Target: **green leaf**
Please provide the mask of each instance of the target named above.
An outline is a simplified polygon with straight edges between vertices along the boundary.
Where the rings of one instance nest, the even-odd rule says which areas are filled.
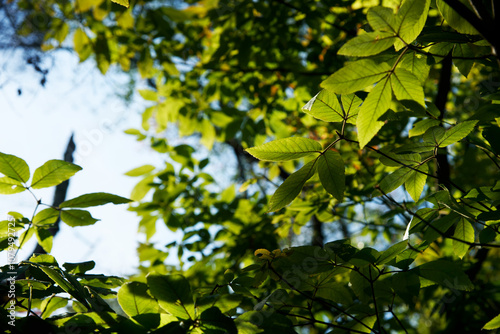
[[[13,179],[22,182],[27,182],[30,176],[29,168],[26,162],[22,159],[16,156],[3,153],[0,152],[0,173]]]
[[[129,7],[129,0],[110,0],[113,2],[123,6],[127,8]]]
[[[451,213],[438,219],[431,222],[430,226],[428,226],[424,234],[423,239],[430,243],[432,242],[448,231],[450,227],[454,225],[459,220],[459,216],[455,213]]]
[[[347,123],[354,124],[356,124],[357,117],[359,113],[360,106],[363,102],[361,99],[354,94],[350,94],[346,95],[342,95],[341,98],[342,106],[347,118]]]
[[[61,210],[61,220],[71,227],[92,225],[99,220],[92,217],[88,211],[82,210],[78,210]]]
[[[411,272],[415,272],[420,276],[443,286],[449,289],[462,290],[468,291],[472,289],[473,285],[467,275],[462,271],[458,265],[452,262],[444,260],[435,260],[437,261],[427,262],[409,271]]]
[[[345,116],[337,97],[335,93],[324,89],[312,98],[301,110],[316,118],[326,122],[342,122]]]
[[[413,171],[411,168],[402,167],[390,174],[385,177],[382,180],[379,185],[380,188],[383,193],[387,194],[395,190],[407,181]]]
[[[321,153],[322,147],[319,143],[309,138],[297,137],[292,137],[273,141],[272,141],[262,145],[246,149],[246,151],[259,160],[270,161],[284,161],[297,159],[316,153]]]
[[[454,47],[452,53],[454,65],[455,64],[459,70],[461,74],[467,77],[474,64],[474,60],[470,59],[459,59],[460,57],[464,58],[469,57],[474,57],[475,55],[471,47],[466,43],[457,43]]]
[[[49,187],[57,185],[73,176],[75,173],[82,169],[81,167],[71,163],[65,161],[59,160],[49,160],[40,167],[35,170],[31,186],[32,188],[37,189]]]
[[[398,66],[407,70],[417,77],[421,85],[424,85],[429,73],[430,69],[430,65],[428,62],[428,57],[422,55],[415,52],[407,52],[403,57]]]
[[[361,90],[383,78],[392,69],[386,62],[377,63],[370,59],[362,59],[348,64],[337,71],[324,81],[321,83],[321,87],[332,91],[338,94],[349,94]]]
[[[394,167],[401,167],[403,163],[404,165],[413,166],[418,165],[422,160],[421,155],[418,153],[398,154],[390,153],[386,153],[380,156],[380,161],[383,165]]]
[[[147,174],[151,172],[155,169],[155,166],[151,165],[143,165],[143,166],[135,168],[125,173],[125,175],[133,177],[140,176]]]
[[[340,154],[333,151],[329,150],[319,157],[318,166],[318,174],[321,182],[326,191],[333,196],[339,201],[342,201],[344,193],[345,185],[345,169],[344,162]]]
[[[188,281],[182,275],[153,275],[149,274],[147,277],[147,282],[152,295],[158,300],[160,307],[179,319],[195,319],[194,306],[193,299]]]
[[[22,183],[17,180],[11,178],[7,176],[0,178],[0,194],[13,194],[22,192],[27,189],[22,185]]]
[[[91,270],[95,267],[95,262],[93,261],[84,261],[86,262],[72,263],[64,263],[63,266],[68,273],[76,275],[82,275]]]
[[[390,77],[391,85],[394,94],[398,100],[413,100],[425,108],[424,92],[422,87],[417,77],[410,72],[402,68],[398,67]]]
[[[305,165],[300,169],[289,176],[278,188],[271,198],[269,203],[269,207],[268,212],[277,211],[284,207],[294,200],[298,196],[304,185],[314,174],[317,160],[316,158]]]
[[[55,296],[52,296],[52,297],[44,299],[41,303],[40,309],[42,312],[41,316],[43,320],[44,319],[48,318],[53,312],[57,310],[62,309],[67,305],[68,301],[68,299]]]
[[[500,314],[498,315],[487,323],[486,323],[482,329],[488,330],[492,330],[495,329],[500,328]]]
[[[362,57],[370,56],[378,54],[392,46],[396,40],[395,34],[390,32],[384,32],[376,31],[362,34],[350,40],[339,49],[338,54],[340,55]]]
[[[201,321],[201,328],[205,328],[211,330],[218,331],[218,333],[236,334],[238,331],[233,319],[222,314],[222,312],[216,307],[211,307],[201,313],[199,320]]]
[[[372,328],[373,328],[377,320],[377,316],[375,315],[371,315],[373,316],[368,316],[362,319],[361,320],[362,323],[357,322],[353,322],[354,326],[350,327],[354,333],[360,333],[358,332],[367,333],[372,333],[371,327]]]
[[[431,119],[426,119],[418,122],[414,123],[413,127],[409,132],[409,136],[410,138],[424,134],[428,129],[432,127],[439,126],[440,122],[439,120]]]
[[[473,120],[469,121],[466,121],[458,124],[446,131],[439,141],[439,147],[445,147],[459,141],[467,136],[474,128],[478,121],[479,120]]]
[[[149,293],[147,284],[140,282],[128,282],[119,289],[117,296],[118,301],[123,310],[128,316],[132,317],[140,314],[151,313],[159,313],[159,307],[158,303]]]
[[[451,27],[460,33],[465,34],[471,35],[478,34],[477,30],[464,18],[460,15],[458,13],[442,0],[436,0],[436,4],[439,11],[444,18]],[[467,6],[473,13],[473,9],[470,6],[468,2],[463,0],[458,0],[463,4]]]
[[[406,0],[396,14],[396,29],[398,34],[401,39],[395,43],[395,47],[396,51],[413,42],[418,36],[422,30],[425,24],[430,4],[430,0]]]
[[[48,208],[43,210],[36,214],[32,221],[35,226],[44,225],[50,225],[55,224],[57,220],[59,217],[59,211],[53,208]]]
[[[117,195],[106,193],[101,192],[99,193],[95,193],[85,194],[80,196],[73,199],[67,200],[60,204],[60,208],[74,207],[83,208],[102,205],[110,203],[117,204],[123,204],[131,202],[131,200]]]
[[[433,127],[432,127],[427,130],[426,131],[423,136],[424,143],[432,143],[433,145],[438,146],[441,140],[445,133],[445,129],[440,126],[435,126]]]
[[[385,264],[389,262],[393,259],[395,258],[407,248],[408,242],[405,240],[391,246],[390,248],[383,252],[377,260],[376,263],[380,265]]]
[[[37,226],[36,228],[35,226],[35,232],[38,242],[39,245],[44,249],[46,253],[50,253],[52,248],[53,242],[53,234],[46,228],[41,228]]]
[[[374,7],[370,7],[367,13],[367,20],[370,25],[374,30],[383,31],[388,31],[395,32],[395,24],[396,26],[395,16],[393,10],[390,8],[379,6]]]
[[[418,167],[417,169],[422,172],[424,173],[418,172],[414,170],[411,171],[409,176],[405,183],[405,187],[407,191],[415,202],[418,201],[426,183],[427,175],[425,173],[428,173],[429,170],[427,164],[425,164]]]
[[[471,243],[475,242],[475,235],[473,227],[469,221],[462,217],[461,217],[455,227],[454,237],[460,240]],[[469,245],[454,239],[453,242],[453,249],[455,254],[461,259],[466,255],[469,249]]]
[[[378,120],[389,108],[392,96],[388,77],[384,80],[379,82],[375,87],[368,95],[361,107],[359,113],[357,120],[358,136],[360,148],[362,148],[374,137],[384,124],[384,122]]]

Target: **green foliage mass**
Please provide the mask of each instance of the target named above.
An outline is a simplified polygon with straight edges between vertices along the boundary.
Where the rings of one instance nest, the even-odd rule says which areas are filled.
[[[10,332],[62,332],[74,327],[82,333],[479,333],[482,329],[496,332],[500,326],[500,92],[498,10],[490,1],[405,0],[363,1],[236,0],[178,1],[53,0],[39,1],[11,1],[26,22],[44,22],[19,26],[18,36],[44,35],[40,48],[47,52],[70,44],[82,62],[93,62],[104,75],[111,67],[147,82],[148,88],[137,91],[148,104],[137,127],[126,131],[166,158],[164,166],[141,165],[126,174],[138,179],[129,199],[106,193],[84,194],[53,207],[36,200],[32,217],[11,211],[12,219],[1,222],[0,244],[5,253],[14,252],[34,235],[45,251],[50,254],[53,238],[49,230],[58,219],[70,226],[92,225],[98,221],[86,208],[110,203],[125,204],[138,216],[138,229],[145,241],[136,248],[141,262],[135,276],[123,278],[89,273],[95,262],[59,264],[52,255],[34,255],[28,260],[1,269],[3,295],[2,328]],[[82,167],[52,159],[31,173],[26,161],[12,154],[0,153],[0,193],[8,195],[42,188],[55,186],[73,176]],[[182,233],[182,241],[164,245],[151,242],[159,223]],[[172,145],[166,138],[166,128],[175,127],[181,137],[190,137],[193,144]],[[223,172],[229,187],[220,187],[211,162],[226,165]],[[8,295],[13,270],[16,274],[14,299]],[[177,254],[178,263],[166,263],[168,254]],[[9,325],[11,304],[16,327]],[[226,161],[235,157],[234,171]]]

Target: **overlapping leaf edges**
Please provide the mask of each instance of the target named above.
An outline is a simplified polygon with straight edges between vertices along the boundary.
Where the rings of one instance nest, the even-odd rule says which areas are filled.
[[[342,200],[345,186],[345,172],[344,163],[339,153],[328,150],[323,150],[321,144],[311,139],[299,137],[289,138],[276,140],[256,147],[249,148],[246,151],[258,159],[266,161],[285,161],[297,159],[313,154],[317,155],[314,159],[292,174],[280,185],[270,200],[269,205],[269,211],[277,211],[284,207],[294,200],[300,193],[306,182],[318,171],[321,182],[326,191],[339,200]],[[331,109],[333,105],[339,113],[341,109],[336,96],[324,95],[320,93],[310,103],[309,110],[316,110],[314,104],[322,98],[326,99],[318,106],[318,114],[327,119],[337,116],[330,116],[336,112]],[[350,104],[355,99],[353,95],[350,99],[346,98],[345,106]],[[330,114],[326,111],[330,109]]]
[[[350,40],[339,50],[339,54],[356,57],[365,57],[374,56],[393,46],[398,51],[403,48],[394,64],[390,65],[382,58],[373,57],[359,60],[349,63],[322,82],[321,86],[326,89],[332,94],[351,94],[376,83],[361,106],[356,122],[360,147],[363,148],[378,132],[385,123],[379,119],[389,110],[393,93],[398,101],[412,101],[425,108],[424,95],[422,83],[425,78],[418,67],[401,66],[399,65],[409,61],[405,54],[409,50],[405,47],[413,42],[423,29],[429,8],[430,0],[421,1],[417,0],[406,0],[395,15],[391,8],[379,7],[371,7],[367,15],[369,24],[375,31],[362,34]],[[329,121],[335,121],[330,119],[323,119]]]

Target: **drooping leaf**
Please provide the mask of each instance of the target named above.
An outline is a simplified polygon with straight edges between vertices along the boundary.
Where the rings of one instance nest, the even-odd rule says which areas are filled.
[[[441,0],[436,0],[436,4],[439,11],[449,25],[454,29],[463,34],[467,34],[471,35],[478,34],[477,30],[464,18],[448,5],[445,1]],[[458,0],[463,4],[469,8],[472,13],[473,11],[468,2],[463,0]]]
[[[347,56],[364,57],[370,56],[378,54],[392,46],[396,40],[395,34],[390,32],[384,32],[376,31],[362,34],[350,40],[339,49],[338,54]]]
[[[48,208],[39,212],[34,216],[33,221],[32,221],[34,225],[50,225],[55,224],[55,223],[59,217],[59,211],[53,208]]]
[[[67,200],[60,204],[59,208],[75,207],[79,208],[83,208],[102,205],[110,203],[117,204],[124,204],[132,201],[128,199],[117,195],[106,193],[101,192],[99,193],[95,193],[85,194],[77,197],[73,199]]]
[[[22,185],[22,183],[17,180],[11,178],[7,176],[0,178],[0,194],[13,194],[22,192],[27,189]]]
[[[420,198],[420,196],[425,186],[427,178],[427,175],[423,173],[428,173],[429,169],[427,163],[416,168],[421,172],[415,171],[417,170],[412,170],[408,178],[405,182],[405,187],[407,191],[416,203]]]
[[[318,119],[322,120],[326,122],[342,122],[345,116],[337,97],[335,93],[324,89],[312,98],[302,109],[305,112]]]
[[[395,96],[399,100],[411,100],[425,107],[424,94],[423,88],[419,81],[417,77],[410,72],[402,68],[398,67],[390,77],[391,85],[393,91]]]
[[[259,160],[270,161],[284,161],[297,159],[316,153],[320,153],[322,148],[320,143],[309,138],[297,137],[292,137],[273,141],[272,141],[262,145],[246,149],[246,151]]]
[[[386,62],[377,63],[370,59],[362,59],[348,64],[333,74],[331,76],[321,83],[321,87],[332,91],[338,94],[349,94],[361,90],[383,78],[392,69]]]
[[[268,212],[277,211],[284,207],[294,200],[298,196],[304,185],[314,174],[316,170],[316,166],[317,158],[305,165],[300,169],[291,175],[281,184],[273,195],[269,202],[269,207]]]
[[[27,182],[30,176],[29,168],[26,162],[22,159],[16,156],[3,153],[0,152],[0,172],[6,176],[18,181],[23,182]]]
[[[454,47],[452,53],[454,65],[455,64],[459,70],[461,74],[467,77],[474,64],[474,60],[472,59],[475,55],[469,44],[465,43],[457,43]],[[464,59],[466,58],[472,58],[470,59]]]
[[[318,174],[321,182],[326,191],[336,198],[337,200],[342,201],[345,187],[345,169],[344,162],[340,154],[336,152],[329,150],[319,157],[318,164]]]
[[[53,242],[53,236],[49,229],[45,228],[36,227],[35,229],[35,233],[37,238],[38,244],[46,251],[44,252],[50,253],[52,248]]]
[[[482,329],[489,330],[493,330],[499,328],[500,328],[500,314],[499,314],[487,323],[484,325]]]
[[[368,95],[360,109],[357,120],[358,136],[360,148],[363,148],[377,133],[383,126],[384,122],[378,120],[389,108],[392,96],[389,77],[384,80],[380,81]]]
[[[398,40],[395,44],[396,51],[413,42],[418,36],[422,30],[425,24],[430,4],[430,0],[406,0],[396,14],[396,30],[401,40]]]
[[[453,248],[455,255],[462,259],[467,253],[469,249],[469,245],[464,242],[474,243],[475,237],[474,229],[470,222],[463,217],[461,217],[455,227],[454,237],[458,240],[453,239]],[[460,240],[465,241],[463,242],[458,241]]]
[[[69,210],[61,210],[61,220],[71,227],[82,226],[92,225],[100,219],[94,219],[88,211],[82,210],[71,209]]]
[[[180,275],[165,275],[149,274],[147,277],[147,283],[152,294],[158,301],[161,308],[179,319],[195,319],[194,306],[193,299],[189,283],[186,278]]]
[[[479,120],[472,120],[470,121],[466,121],[458,124],[446,131],[440,139],[439,142],[439,147],[445,147],[459,141],[467,136],[474,128],[478,121]]]
[[[32,188],[37,189],[49,187],[57,185],[73,176],[75,173],[82,169],[81,167],[66,161],[58,160],[49,160],[40,167],[35,170],[31,186]]]

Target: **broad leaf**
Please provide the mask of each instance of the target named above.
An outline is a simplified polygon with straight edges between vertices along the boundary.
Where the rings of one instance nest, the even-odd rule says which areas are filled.
[[[136,315],[148,313],[159,313],[159,306],[157,301],[150,295],[148,291],[148,287],[145,283],[139,282],[128,282],[120,288],[118,292],[117,297],[119,303],[123,310],[128,316],[132,317]]]
[[[110,0],[113,2],[126,7],[128,8],[129,6],[129,0]]]
[[[426,119],[418,122],[414,123],[413,127],[409,132],[409,136],[410,138],[424,134],[428,129],[432,127],[439,126],[440,122],[439,120],[431,119]]]
[[[34,216],[33,221],[32,221],[34,225],[48,225],[55,224],[57,220],[59,217],[59,211],[53,208],[48,208],[39,212]]]
[[[387,194],[395,190],[408,180],[407,179],[412,175],[412,169],[404,167],[402,167],[392,173],[388,175],[380,182],[379,186],[383,193]]]
[[[269,202],[269,207],[268,212],[277,211],[284,207],[290,203],[298,196],[304,185],[314,174],[316,169],[316,165],[317,159],[313,160],[305,165],[300,169],[292,174],[281,184],[273,195]]]
[[[473,285],[468,277],[460,268],[457,264],[444,260],[438,260],[425,263],[411,270],[415,272],[420,276],[424,278],[439,284],[449,289],[462,290],[468,291],[472,289]]]
[[[354,94],[348,94],[346,95],[342,95],[341,98],[342,106],[347,118],[347,123],[354,124],[356,124],[358,113],[359,115],[359,110],[361,105],[363,101],[358,97]]]
[[[207,329],[218,333],[237,334],[238,330],[235,324],[233,319],[222,314],[219,308],[215,307],[212,307],[202,312],[199,318],[202,327]]]
[[[35,227],[35,232],[38,243],[43,249],[46,253],[50,253],[52,248],[53,242],[53,234],[46,228]]]
[[[418,201],[426,183],[427,175],[423,173],[428,173],[429,170],[427,164],[425,164],[417,168],[420,172],[412,170],[408,178],[405,182],[405,187],[407,191],[415,202]]]
[[[416,77],[417,77],[421,85],[424,85],[427,78],[430,70],[430,66],[428,62],[428,57],[422,55],[415,52],[407,52],[403,57],[398,66],[412,73]]]
[[[467,136],[474,128],[478,121],[476,120],[472,120],[470,121],[466,121],[458,124],[446,131],[440,139],[439,142],[439,147],[445,147],[459,141]]]
[[[318,119],[322,120],[326,122],[342,122],[345,117],[344,112],[341,106],[335,93],[327,90],[322,90],[307,103],[302,109],[305,112]]]
[[[436,0],[436,4],[439,11],[444,18],[451,27],[459,32],[463,34],[467,34],[471,35],[478,34],[477,30],[464,18],[448,5],[445,1],[441,0]],[[458,0],[469,8],[472,14],[473,10],[468,3],[468,1],[463,0]]]
[[[49,187],[57,185],[73,176],[75,173],[82,169],[81,167],[71,163],[65,161],[59,160],[49,160],[40,167],[35,170],[31,186],[32,188],[37,189]]]
[[[393,10],[390,8],[379,6],[374,7],[370,7],[367,13],[367,20],[370,25],[374,30],[383,31],[389,31],[394,33],[396,32],[395,25],[396,25],[395,16]]]
[[[15,179],[14,179],[7,176],[3,177],[0,177],[0,194],[13,194],[22,192],[27,189],[22,185],[22,183],[21,182]]]
[[[319,157],[318,164],[318,174],[321,182],[326,191],[336,198],[338,201],[342,201],[345,187],[345,169],[344,162],[342,158],[339,153],[329,150]]]
[[[161,308],[179,319],[195,319],[194,306],[193,299],[189,283],[182,275],[150,275],[147,276],[147,282],[152,295],[157,299]]]
[[[362,148],[374,137],[384,124],[384,122],[378,120],[389,108],[392,96],[388,77],[384,80],[380,81],[370,93],[361,106],[357,120],[358,136],[360,148]]]
[[[475,235],[473,227],[469,221],[462,217],[461,217],[455,227],[454,237],[458,239],[469,243],[473,243],[475,239]],[[469,245],[454,239],[453,242],[453,246],[454,252],[458,257],[462,259],[467,253],[469,249]]]
[[[440,126],[436,126],[432,127],[427,130],[426,131],[423,136],[424,143],[431,143],[436,146],[438,146],[445,133],[445,129]]]
[[[61,220],[71,227],[92,225],[99,220],[92,217],[88,211],[82,210],[71,209],[69,210],[61,210]]]
[[[152,165],[143,165],[143,166],[135,168],[125,173],[125,175],[133,177],[140,176],[151,172],[156,168]]]
[[[0,152],[0,173],[13,179],[22,182],[27,182],[30,176],[29,168],[26,162],[22,159],[16,156],[3,153]]]
[[[80,196],[73,199],[67,200],[60,204],[60,208],[74,207],[81,208],[89,207],[102,205],[110,203],[117,204],[123,204],[131,202],[131,200],[117,195],[106,193],[95,193],[85,194]]]
[[[390,248],[383,252],[377,260],[376,263],[380,265],[390,262],[392,259],[396,258],[396,256],[403,252],[407,247],[408,242],[406,241],[402,241],[400,242],[395,244],[390,247]]]
[[[387,49],[393,45],[396,40],[395,34],[390,32],[384,32],[376,31],[374,32],[365,33],[354,38],[350,40],[339,49],[338,54],[348,56],[363,57],[375,55]]]
[[[417,77],[410,72],[402,68],[398,67],[390,77],[391,85],[394,94],[398,100],[413,100],[425,108],[424,92],[422,87]]]
[[[361,90],[383,78],[392,69],[386,62],[377,63],[370,59],[362,59],[348,64],[333,74],[331,76],[321,83],[321,87],[332,91],[338,94],[349,94]]]
[[[320,153],[322,149],[321,144],[311,139],[300,137],[290,137],[292,138],[279,139],[259,146],[246,149],[246,151],[259,160],[270,161],[284,161],[297,159],[316,153]]]
[[[396,14],[396,29],[398,34],[401,39],[395,43],[395,47],[396,51],[413,42],[418,36],[422,30],[425,24],[430,4],[430,0],[406,0]]]

